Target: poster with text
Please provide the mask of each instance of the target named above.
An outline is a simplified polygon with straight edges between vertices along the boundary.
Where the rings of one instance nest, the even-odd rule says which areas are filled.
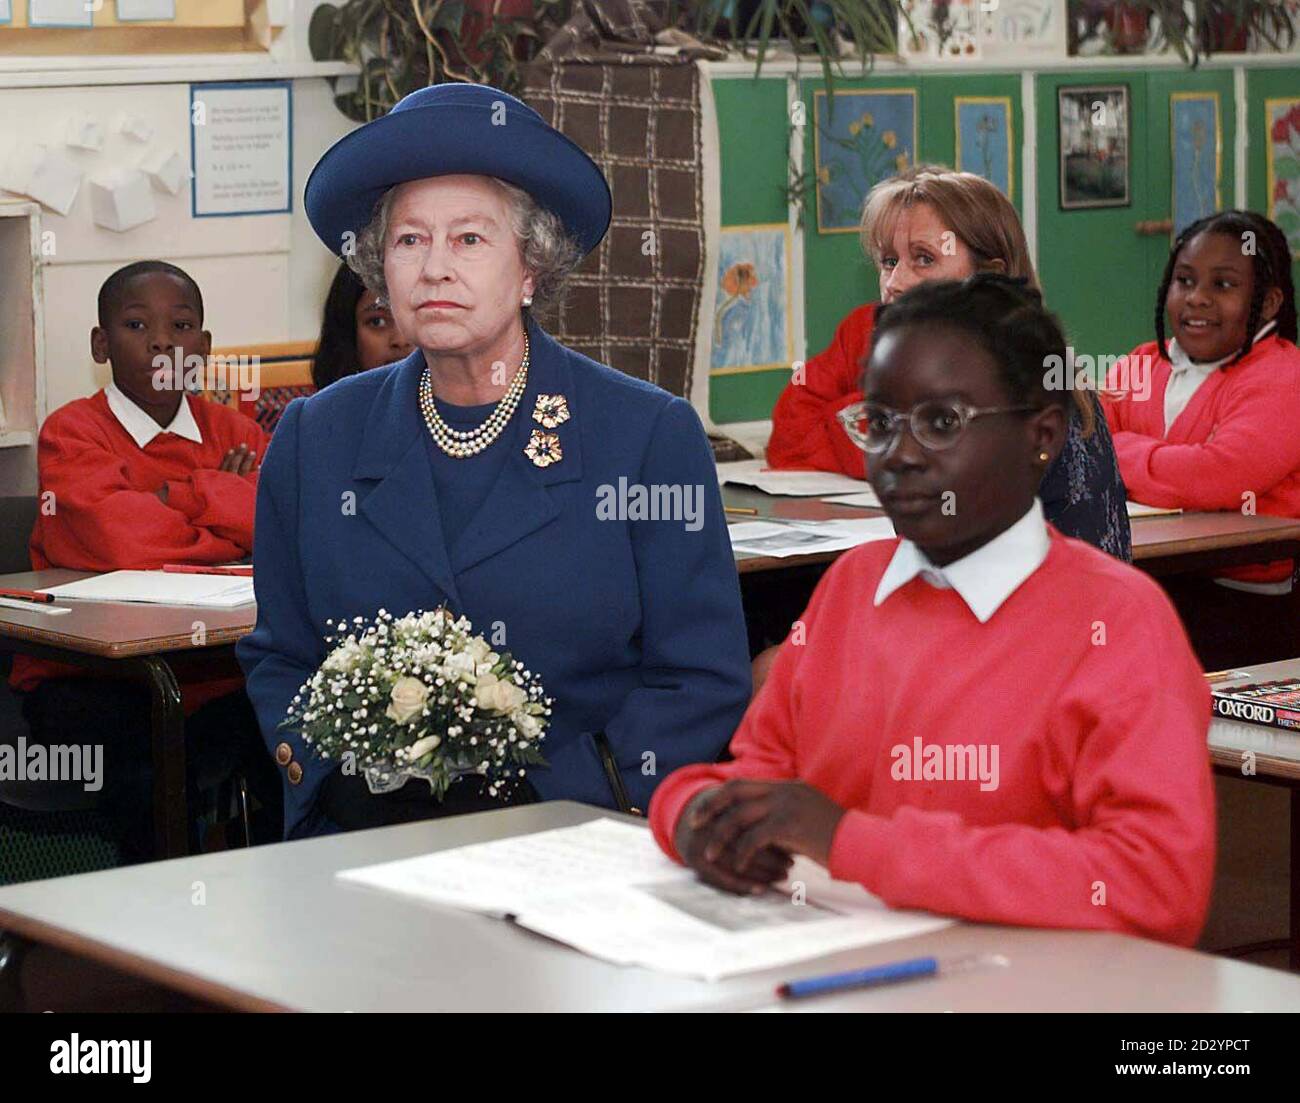
[[[193,217],[213,217],[290,212],[292,189],[292,122],[291,89],[289,81],[193,84],[190,90]]]

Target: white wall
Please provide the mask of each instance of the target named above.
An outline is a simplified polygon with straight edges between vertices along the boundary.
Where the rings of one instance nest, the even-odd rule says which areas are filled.
[[[293,146],[293,209],[291,214],[192,219],[188,184],[177,196],[156,192],[157,219],[121,234],[94,225],[85,180],[68,216],[42,211],[42,230],[54,232],[54,254],[44,258],[46,412],[94,392],[107,381],[107,367],[95,366],[89,354],[89,331],[95,323],[95,296],[104,279],[117,267],[138,259],[163,258],[186,269],[201,286],[214,346],[310,339],[317,334],[323,298],[337,262],[314,236],[302,210],[302,193],[308,174],[323,150],[354,126],[334,107],[328,82],[319,76],[292,80]],[[60,142],[66,119],[74,112],[90,112],[109,132],[102,151],[61,150],[89,173],[139,164],[147,150],[171,145],[189,162],[189,80],[238,79],[238,62],[209,64],[187,71],[184,65],[168,70],[168,83],[158,83],[142,57],[138,71],[142,83],[117,83],[134,75],[118,73],[110,84],[51,87],[0,87],[0,160],[18,142]],[[311,69],[304,40],[312,3],[296,3],[269,66],[283,65],[287,74]],[[0,496],[36,492],[35,447],[0,448]],[[122,111],[144,116],[156,131],[146,146],[113,131],[113,122]],[[263,80],[277,75],[264,63],[255,75]],[[0,203],[19,198],[0,190]],[[0,59],[1,78],[9,59]]]

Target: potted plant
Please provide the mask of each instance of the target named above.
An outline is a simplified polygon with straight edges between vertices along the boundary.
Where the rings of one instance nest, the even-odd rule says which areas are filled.
[[[405,94],[427,84],[450,80],[480,81],[517,92],[523,68],[580,7],[598,14],[598,0],[344,0],[319,6],[313,14],[309,30],[309,45],[316,60],[349,60],[359,67],[357,86],[340,92],[341,81],[335,80],[336,104],[348,116],[362,122],[383,113]],[[756,74],[775,42],[784,40],[797,55],[816,57],[829,84],[847,50],[866,67],[877,53],[896,53],[897,8],[893,0],[669,0],[654,5],[654,13],[667,24],[704,38],[733,40],[745,56],[755,60]]]

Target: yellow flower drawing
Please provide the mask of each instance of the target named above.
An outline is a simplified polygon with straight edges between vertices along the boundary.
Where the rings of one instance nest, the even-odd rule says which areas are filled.
[[[895,131],[889,130],[883,133],[881,137],[882,142],[886,148],[892,149],[896,147],[897,143],[897,137]]]

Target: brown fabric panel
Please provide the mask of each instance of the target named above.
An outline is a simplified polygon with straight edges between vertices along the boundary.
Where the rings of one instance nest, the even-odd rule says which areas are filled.
[[[641,55],[631,61],[562,61],[530,67],[522,95],[545,119],[587,151],[604,171],[614,197],[610,233],[573,276],[570,294],[552,326],[556,339],[603,363],[684,397],[690,396],[705,254],[702,184],[700,78],[695,65],[680,58]]]

